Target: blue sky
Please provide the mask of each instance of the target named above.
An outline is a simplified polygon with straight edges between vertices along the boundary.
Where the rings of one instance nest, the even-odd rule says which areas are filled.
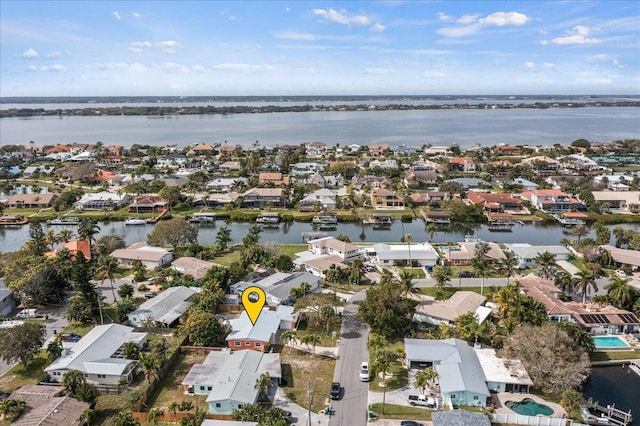
[[[448,94],[640,94],[640,1],[515,1],[509,2],[465,1],[232,1],[36,1],[0,0],[0,96],[206,95],[331,95],[402,94],[425,95]]]

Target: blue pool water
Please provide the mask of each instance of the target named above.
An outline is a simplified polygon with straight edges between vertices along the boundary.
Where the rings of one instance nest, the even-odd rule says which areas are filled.
[[[593,338],[596,349],[609,348],[619,348],[628,347],[629,345],[620,338],[616,336],[595,336]]]

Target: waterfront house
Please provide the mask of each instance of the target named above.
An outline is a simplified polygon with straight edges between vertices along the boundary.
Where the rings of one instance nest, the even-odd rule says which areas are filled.
[[[120,194],[104,191],[96,193],[85,193],[76,203],[77,208],[81,210],[115,210],[120,208],[127,204],[130,200],[131,196],[125,193]]]
[[[139,242],[122,249],[118,249],[112,252],[111,256],[117,260],[122,264],[129,265],[136,261],[140,261],[147,269],[152,269],[170,264],[173,256],[171,251],[164,248],[149,246],[144,242]]]
[[[399,265],[407,265],[410,260],[415,264],[425,268],[427,271],[431,272],[434,266],[438,263],[439,257],[436,251],[430,244],[426,243],[421,243],[403,244],[391,245],[384,243],[375,244],[372,251],[366,253],[373,258],[375,263],[381,267]]]
[[[473,159],[469,157],[453,157],[449,159],[449,171],[468,173],[472,173],[477,171],[477,167]]]
[[[264,290],[266,297],[266,303],[271,306],[276,306],[285,303],[289,303],[293,301],[291,294],[291,289],[299,287],[303,283],[309,284],[310,288],[309,293],[316,290],[320,287],[319,277],[309,272],[296,272],[292,273],[278,272],[257,280],[247,281],[240,281],[230,286],[230,293],[240,296],[249,287],[255,286]]]
[[[616,265],[620,267],[626,266],[630,266],[634,270],[640,270],[640,251],[636,250],[623,249],[609,245],[600,245],[600,249],[608,251]]]
[[[542,253],[547,252],[553,255],[555,260],[568,260],[570,253],[564,246],[558,245],[540,245],[536,246],[526,243],[513,243],[511,244],[505,244],[505,248],[513,253],[518,263],[517,267],[521,269],[535,267],[537,264],[536,258]]]
[[[375,209],[386,209],[403,210],[405,207],[403,199],[394,192],[387,189],[381,188],[372,189],[370,198],[372,207]]]
[[[77,342],[65,342],[62,355],[44,369],[51,381],[60,382],[65,373],[72,370],[83,372],[88,382],[106,385],[118,385],[122,379],[128,384],[133,380],[134,368],[138,361],[125,358],[121,347],[128,342],[133,342],[141,347],[146,343],[147,333],[134,332],[133,328],[117,324],[96,326]]]
[[[282,376],[279,353],[264,353],[248,350],[235,350],[210,351],[202,364],[194,364],[182,382],[185,395],[208,395],[206,400],[210,414],[230,415],[246,405],[256,403],[260,393],[255,387],[256,382],[262,374],[267,373],[271,379],[273,386],[277,386]]]
[[[544,305],[550,320],[558,322],[569,321],[579,326],[588,332],[595,334],[608,334],[633,333],[640,330],[640,320],[634,313],[609,305],[603,307],[597,304],[591,303],[583,304],[573,300],[565,302],[558,297],[563,292],[549,280],[535,277],[527,277],[518,279],[519,285],[525,294],[540,302]]]
[[[412,319],[416,322],[421,322],[433,325],[439,325],[440,323],[453,324],[459,316],[473,312],[479,325],[486,320],[491,312],[490,308],[483,306],[486,300],[485,297],[475,292],[467,291],[456,291],[448,300],[442,301],[437,301],[430,298],[421,298]]]
[[[305,144],[306,156],[310,158],[319,158],[323,157],[327,154],[328,148],[326,144],[322,142],[319,142],[310,142]]]
[[[447,411],[436,411],[432,413],[432,422],[433,426],[491,426],[491,422],[487,416],[483,413],[476,413],[462,409],[454,409]]]
[[[319,209],[328,210],[335,209],[337,196],[335,191],[326,188],[322,188],[304,197],[299,203],[299,211],[305,211],[303,212],[313,211],[317,208]]]
[[[444,257],[449,265],[462,266],[469,265],[476,256],[475,251],[478,243],[473,241],[458,243],[456,247],[448,247],[444,253]],[[506,257],[503,251],[499,245],[493,242],[488,242],[487,245],[489,249],[485,256],[486,259],[501,261]]]
[[[511,193],[489,193],[470,191],[466,195],[468,200],[474,204],[480,204],[482,207],[484,212],[489,213],[527,214],[531,213],[522,206],[522,201],[516,198]]]
[[[6,204],[10,208],[47,208],[52,207],[53,203],[60,195],[56,193],[32,193],[28,194],[17,194],[10,196]]]
[[[203,206],[211,208],[220,208],[233,203],[241,196],[235,192],[226,192],[224,193],[205,193],[195,194],[193,198],[193,206]]]
[[[239,184],[246,184],[248,178],[242,177],[220,177],[211,181],[206,184],[207,189],[212,191],[225,192],[230,191],[233,186]]]
[[[181,315],[188,310],[191,305],[191,301],[195,295],[201,292],[201,287],[194,287],[177,286],[168,288],[152,298],[147,300],[136,309],[127,315],[129,324],[135,327],[139,327],[148,324],[153,324],[154,327],[162,327],[169,328],[176,325]]]
[[[242,207],[262,208],[271,207],[277,208],[282,207],[286,207],[286,203],[282,188],[252,188],[242,194]]]
[[[200,259],[193,257],[185,256],[174,260],[171,265],[171,269],[172,269],[185,275],[189,275],[195,279],[200,279],[204,277],[208,270],[212,268],[215,264],[211,262]]]
[[[575,210],[578,211],[586,211],[587,209],[586,205],[580,201],[559,190],[551,189],[542,189],[544,190],[524,191],[521,195],[521,197],[531,202],[536,208],[549,212],[563,212]]]
[[[274,311],[265,306],[254,324],[250,320],[246,310],[243,310],[239,318],[230,320],[230,325],[232,330],[226,338],[228,346],[231,350],[239,350],[248,349],[261,352],[265,352],[269,345],[280,343],[279,336],[281,331],[291,330],[295,330],[297,326],[298,315],[292,306],[278,305]]]
[[[168,201],[161,197],[156,195],[143,195],[134,198],[130,205],[128,209],[129,212],[142,213],[155,213],[169,208],[170,206]]]
[[[350,243],[339,240],[333,237],[327,237],[323,238],[308,241],[308,251],[317,256],[326,255],[334,255],[339,257],[344,262],[348,262],[356,258],[360,257],[358,247]]]
[[[465,341],[458,339],[432,340],[418,339],[405,339],[406,366],[410,369],[419,368],[424,365],[430,366],[437,372],[443,406],[464,405],[484,408],[490,400],[490,394],[482,367],[474,350]]]
[[[490,392],[500,392],[529,393],[530,387],[533,386],[533,382],[521,361],[517,359],[505,359],[497,356],[495,349],[489,348],[483,348],[478,345],[474,350],[485,376],[486,382]]]
[[[591,191],[596,202],[598,202],[609,211],[621,213],[621,212],[636,213],[640,213],[640,191]]]

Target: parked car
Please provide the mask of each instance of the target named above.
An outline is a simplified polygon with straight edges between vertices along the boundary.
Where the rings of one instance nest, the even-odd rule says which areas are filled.
[[[157,295],[154,293],[148,292],[150,293],[146,293],[145,292],[144,297],[148,299],[153,298]]]
[[[36,318],[40,315],[39,314],[37,309],[24,309],[19,312],[16,315],[17,318]]]
[[[409,395],[408,399],[408,403],[412,406],[424,406],[430,408],[436,408],[436,402],[434,398],[423,395]]]
[[[622,270],[617,270],[614,272],[617,277],[622,278],[627,278],[627,274]]]
[[[338,400],[340,397],[341,387],[339,382],[333,382],[331,386],[330,393],[330,398],[334,400]]]
[[[362,362],[361,365],[359,373],[359,377],[361,381],[366,382],[370,381],[370,376],[369,363],[367,362]]]
[[[82,336],[79,335],[74,333],[64,333],[62,334],[61,335],[61,340],[65,342],[78,342],[81,338]]]
[[[473,277],[473,273],[472,272],[467,270],[463,270],[463,271],[458,272],[457,276],[461,278],[469,278]]]
[[[400,426],[423,426],[423,424],[415,421],[401,421]]]

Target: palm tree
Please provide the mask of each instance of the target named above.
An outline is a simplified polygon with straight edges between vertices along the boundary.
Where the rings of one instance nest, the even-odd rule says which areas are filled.
[[[447,286],[450,280],[452,275],[450,267],[446,266],[436,266],[431,276],[435,281],[435,287],[441,289]]]
[[[94,220],[90,218],[82,218],[80,222],[77,234],[80,240],[87,240],[90,246],[92,241],[95,241],[95,235],[100,232],[100,228]]]
[[[49,229],[45,234],[45,242],[50,248],[53,251],[56,243],[61,242],[53,229]]]
[[[555,258],[553,254],[547,251],[539,254],[535,259],[543,279],[549,279],[552,274],[552,267],[556,265]]]
[[[57,236],[59,240],[60,241],[65,243],[69,242],[74,236],[76,234],[72,231],[68,229],[62,229],[58,234]]]
[[[335,313],[333,306],[332,306],[328,304],[325,304],[320,307],[320,312],[321,316],[325,319],[326,323],[326,330],[327,334],[329,334],[331,321],[332,318]]]
[[[425,226],[425,232],[430,235],[429,243],[430,242],[432,242],[434,237],[437,233],[437,228],[435,224],[431,222]]]
[[[411,254],[411,250],[412,234],[408,233],[404,235],[404,239],[407,244],[409,260],[409,268],[413,268],[413,266]]]
[[[396,355],[394,352],[387,349],[380,349],[375,355],[374,361],[371,366],[371,370],[376,373],[382,373],[381,385],[383,388],[383,393],[382,412],[384,415],[384,411],[386,399],[386,376],[392,362],[396,359]]]
[[[147,421],[151,423],[156,426],[158,425],[160,417],[164,417],[164,411],[163,409],[158,407],[154,407],[148,412],[147,417]]]
[[[404,296],[407,297],[411,293],[417,293],[419,290],[415,287],[416,283],[413,279],[413,275],[410,271],[402,270],[399,276],[399,282],[403,290]]]
[[[193,409],[193,402],[191,401],[182,400],[180,404],[180,411],[184,411],[189,412]]]
[[[561,393],[561,397],[560,404],[565,410],[570,417],[574,412],[578,411],[582,403],[583,399],[582,395],[578,392],[572,389],[567,389]]]
[[[259,398],[262,397],[265,399],[268,399],[268,390],[272,385],[272,381],[270,376],[268,372],[264,372],[266,373],[262,373],[256,381],[254,387],[254,389],[258,391],[259,395]]]
[[[569,295],[574,288],[574,283],[571,275],[567,272],[563,271],[559,271],[554,278],[554,285],[560,289],[568,295]]]
[[[177,413],[180,409],[180,403],[177,402],[177,401],[173,401],[169,404],[168,409],[168,411],[173,414],[174,418],[174,423],[177,423]]]
[[[475,245],[474,253],[475,257],[484,258],[490,250],[490,247],[488,243],[483,241],[478,241]]]
[[[414,387],[421,390],[421,394],[424,394],[426,387],[430,387],[435,379],[437,378],[437,374],[432,367],[428,367],[423,370],[418,371],[415,376],[415,380]]]
[[[518,261],[514,253],[510,251],[506,251],[504,260],[502,258],[502,265],[504,270],[507,274],[507,285],[509,284],[510,280],[514,273],[515,269],[518,264]]]
[[[630,279],[624,279],[614,275],[610,280],[610,284],[606,285],[607,294],[615,303],[620,309],[629,309],[634,302],[637,296],[637,292],[634,287],[629,285]]]
[[[312,346],[313,350],[313,354],[315,354],[316,345],[320,343],[321,340],[320,337],[314,334],[310,334],[303,336],[300,340],[301,343],[307,345],[307,347]]]
[[[307,294],[311,292],[311,285],[307,282],[302,282],[299,287],[302,291],[302,295],[303,297],[307,295]]]
[[[485,279],[490,269],[490,263],[486,258],[482,257],[476,257],[471,260],[472,266],[474,270],[474,275],[481,277],[481,295],[483,295]]]
[[[334,263],[329,268],[325,274],[325,279],[333,284],[334,292],[334,300],[337,296],[337,284],[340,279],[342,274],[342,270]]]
[[[575,289],[581,291],[583,296],[583,304],[586,303],[586,296],[589,288],[593,289],[594,291],[598,291],[598,287],[596,282],[595,277],[591,271],[587,270],[578,272],[574,277],[574,285]]]
[[[160,361],[158,357],[154,354],[150,353],[139,353],[139,362],[144,374],[147,379],[148,383],[150,383],[152,378],[157,378],[160,367]]]
[[[578,237],[578,244],[580,243],[581,237],[585,237],[589,233],[587,229],[584,225],[577,225],[571,229],[570,234]]]
[[[283,342],[287,345],[290,344],[292,348],[293,346],[298,340],[296,332],[293,330],[287,330],[282,333],[280,337]]]
[[[111,426],[139,426],[140,422],[136,419],[133,416],[130,412],[119,412],[112,420]]]
[[[230,236],[231,232],[226,226],[224,226],[218,231],[216,239],[216,244],[219,250],[223,251],[227,248],[228,244],[228,243],[232,241]]]
[[[109,279],[110,284],[113,297],[116,304],[118,304],[118,300],[116,296],[114,285],[115,278],[114,274],[118,271],[118,263],[116,259],[110,256],[105,256],[100,259],[97,271],[96,272],[96,279],[101,279],[101,285],[103,285],[105,280]]]

